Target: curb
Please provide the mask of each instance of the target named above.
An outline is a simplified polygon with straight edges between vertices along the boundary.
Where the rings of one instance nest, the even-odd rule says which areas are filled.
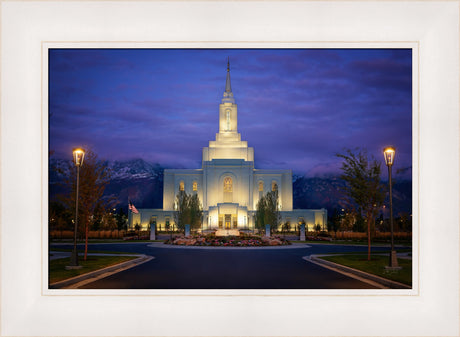
[[[154,259],[153,256],[142,255],[138,255],[139,257],[133,260],[127,261],[114,265],[80,275],[76,276],[72,278],[56,282],[49,285],[49,289],[76,288],[81,285],[93,282],[97,280],[139,265]]]
[[[252,250],[285,249],[291,249],[308,248],[312,248],[308,245],[303,243],[294,243],[290,245],[270,246],[253,246],[255,247],[247,246],[199,246],[173,245],[161,243],[153,243],[146,246],[153,248],[178,249],[199,249],[222,250]]]
[[[371,274],[349,267],[325,260],[320,258],[320,256],[328,256],[326,255],[312,255],[303,257],[303,259],[322,266],[332,269],[336,270],[337,272],[351,274],[355,275],[361,278],[369,280],[390,288],[397,289],[412,289],[412,287],[402,283],[394,281],[375,275]]]

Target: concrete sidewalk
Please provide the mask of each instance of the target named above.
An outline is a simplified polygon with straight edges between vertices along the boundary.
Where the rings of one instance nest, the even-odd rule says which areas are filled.
[[[148,244],[148,247],[156,248],[179,249],[199,249],[222,250],[232,250],[230,249],[239,250],[253,250],[288,249],[310,248],[309,244],[301,243],[293,243],[290,245],[266,246],[197,246],[189,245],[191,246],[183,245],[177,245],[165,244],[161,242],[156,242],[154,243]]]
[[[106,277],[120,272],[134,267],[154,259],[155,257],[141,254],[112,254],[94,253],[92,254],[88,254],[88,256],[137,256],[138,258],[133,260],[127,261],[121,263],[97,270],[90,272],[71,278],[53,283],[49,285],[49,289],[76,289],[84,285]],[[59,252],[50,259],[55,259],[69,257],[71,253],[63,252]]]

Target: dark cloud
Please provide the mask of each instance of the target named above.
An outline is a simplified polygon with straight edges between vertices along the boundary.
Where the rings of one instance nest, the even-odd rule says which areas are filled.
[[[335,171],[339,166],[335,154],[346,148],[364,147],[379,157],[382,147],[390,143],[400,148],[401,162],[407,167],[411,166],[411,78],[411,50],[344,50],[326,49],[304,50],[267,50],[224,49],[220,50],[57,50],[50,52],[50,148],[62,156],[76,144],[85,144],[93,148],[102,158],[123,159],[140,157],[167,165],[181,167],[200,168],[201,150],[218,133],[218,105],[224,92],[227,56],[231,63],[232,88],[238,105],[238,127],[243,139],[255,148],[256,167],[288,169],[313,175]]]

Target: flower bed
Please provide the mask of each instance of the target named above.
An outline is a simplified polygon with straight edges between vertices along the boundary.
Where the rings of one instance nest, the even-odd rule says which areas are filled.
[[[189,246],[198,246],[241,247],[273,246],[290,245],[291,243],[287,240],[281,237],[276,236],[270,237],[263,237],[248,235],[217,237],[213,234],[206,235],[202,235],[186,237],[182,236],[175,237],[171,239],[166,240],[165,244]]]
[[[332,241],[332,238],[331,237],[319,236],[307,236],[306,239],[308,241]]]
[[[130,240],[149,240],[150,238],[150,236],[148,235],[143,235],[139,236],[127,236],[123,237],[124,242],[125,241]]]

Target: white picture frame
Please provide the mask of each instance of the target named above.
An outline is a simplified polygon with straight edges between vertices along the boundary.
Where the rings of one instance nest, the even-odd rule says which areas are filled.
[[[163,335],[186,336],[194,335],[271,336],[413,336],[459,336],[459,14],[459,1],[359,1],[341,2],[215,1],[167,2],[157,1],[129,2],[83,1],[79,2],[49,1],[36,2],[2,1],[1,6],[1,261],[1,336],[96,336],[109,335],[128,336]],[[416,70],[413,75],[414,135],[414,223],[414,288],[411,292],[372,293],[337,290],[330,291],[286,292],[178,291],[149,293],[109,291],[68,292],[64,296],[45,292],[43,273],[46,268],[46,238],[47,201],[44,196],[47,188],[47,149],[46,116],[43,111],[48,89],[42,85],[48,72],[42,56],[50,45],[70,46],[199,47],[277,46],[332,47],[350,48],[404,46],[414,48]]]

